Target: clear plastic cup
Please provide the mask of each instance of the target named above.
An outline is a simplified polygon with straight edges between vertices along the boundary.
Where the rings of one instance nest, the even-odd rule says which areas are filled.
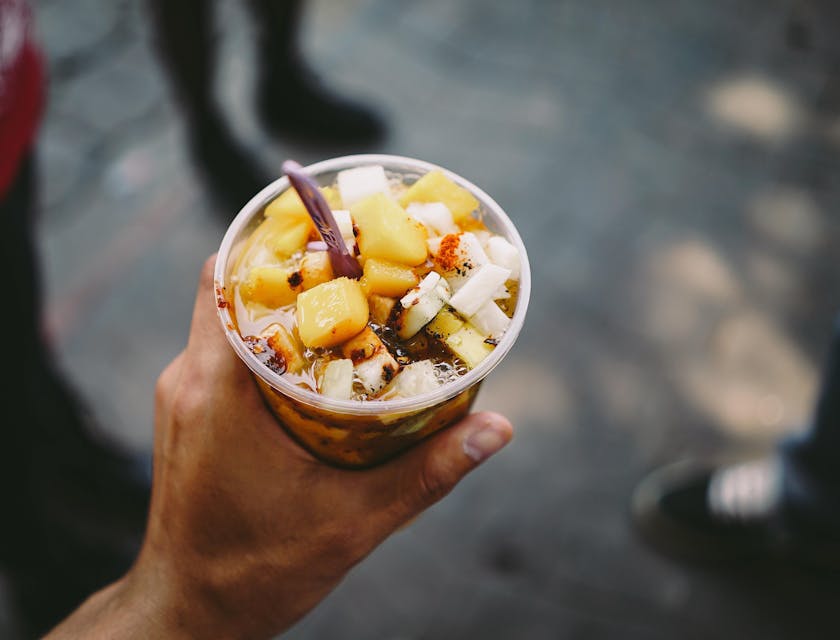
[[[518,297],[511,324],[491,354],[466,374],[427,393],[408,398],[385,400],[343,400],[333,399],[293,384],[261,362],[250,350],[239,333],[231,309],[231,272],[244,242],[262,218],[264,207],[291,185],[285,176],[269,184],[246,204],[231,223],[220,245],[215,270],[215,285],[218,313],[227,338],[238,355],[250,369],[267,404],[279,422],[295,440],[319,459],[339,467],[364,468],[384,462],[437,431],[464,417],[472,406],[483,380],[501,361],[513,346],[523,325],[529,302],[531,279],[526,249],[514,225],[500,206],[482,190],[462,177],[446,169],[418,159],[391,155],[368,154],[336,157],[306,167],[305,171],[322,186],[332,184],[338,171],[365,165],[383,165],[389,178],[397,177],[408,186],[429,171],[440,170],[456,183],[470,191],[480,203],[479,209],[489,230],[504,237],[518,249],[521,263]]]

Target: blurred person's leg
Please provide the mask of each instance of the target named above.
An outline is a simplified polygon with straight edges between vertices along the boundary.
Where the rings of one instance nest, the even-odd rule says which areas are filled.
[[[380,141],[386,130],[383,119],[376,110],[340,95],[325,86],[306,62],[300,37],[304,6],[302,0],[249,0],[257,32],[257,62],[258,66],[257,105],[260,116],[267,129],[279,136],[290,136],[316,142],[362,145]]]
[[[271,181],[271,173],[261,166],[252,152],[235,136],[222,112],[215,93],[217,40],[212,0],[148,0],[157,50],[177,104],[184,118],[190,154],[207,187],[232,216],[255,194]]]
[[[5,291],[8,307],[3,315],[4,352],[7,371],[2,388],[4,415],[0,453],[0,493],[5,512],[0,532],[0,562],[9,575],[13,599],[27,638],[40,636],[64,617],[92,592],[122,574],[133,562],[144,528],[150,489],[150,470],[146,460],[134,458],[100,436],[75,393],[61,373],[43,332],[40,272],[35,240],[37,181],[34,157],[30,155],[22,162],[13,183],[0,202],[0,217],[4,224],[0,252],[3,273],[7,274]]]
[[[813,417],[812,426],[804,435],[790,438],[781,443],[780,450],[782,462],[783,491],[782,499],[792,517],[802,525],[813,529],[840,532],[840,314],[835,320],[834,331],[828,356],[824,366],[822,381]]]
[[[641,534],[657,548],[682,558],[701,561],[743,560],[762,556],[801,560],[811,564],[840,570],[840,319],[838,315],[825,363],[814,413],[808,429],[801,435],[783,440],[776,449],[765,457],[737,463],[678,462],[655,471],[638,484],[633,499],[633,516]]]

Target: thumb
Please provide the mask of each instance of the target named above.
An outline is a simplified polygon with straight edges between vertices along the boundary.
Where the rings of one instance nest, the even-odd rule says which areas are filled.
[[[389,526],[395,527],[413,518],[448,494],[465,475],[502,448],[511,440],[513,433],[512,425],[503,415],[490,412],[481,412],[469,415],[461,421],[421,443],[411,450],[381,467],[368,472],[368,479],[374,486],[364,493],[383,502],[377,506],[390,519]]]

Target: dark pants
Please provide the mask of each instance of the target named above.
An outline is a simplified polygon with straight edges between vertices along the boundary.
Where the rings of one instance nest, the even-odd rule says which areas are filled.
[[[824,365],[818,398],[809,428],[804,434],[784,440],[780,446],[784,472],[783,486],[785,506],[796,521],[810,527],[816,531],[827,531],[840,532],[840,314],[834,323],[834,331]]]
[[[50,345],[43,332],[42,286],[36,240],[37,214],[37,171],[33,153],[23,161],[11,188],[0,200],[0,218],[3,223],[0,248],[5,308],[2,317],[2,362],[7,371],[0,392],[4,412],[0,427],[0,502],[3,512],[0,534],[0,567],[10,577],[11,595],[16,605],[25,637],[39,637],[72,611],[86,596],[124,574],[134,559],[144,529],[149,497],[150,469],[147,460],[128,457],[98,431],[85,406],[57,364]]]
[[[0,263],[4,277],[5,299],[8,304],[2,315],[4,365],[7,370],[0,393],[4,410],[0,459],[0,495],[6,514],[17,514],[17,526],[0,526],[0,550],[7,564],[19,559],[21,549],[26,549],[31,543],[30,528],[27,515],[29,499],[27,478],[29,474],[33,435],[30,429],[36,419],[32,412],[33,390],[36,386],[45,352],[40,330],[41,296],[34,239],[35,179],[34,159],[31,155],[24,160],[10,189],[0,201],[0,217],[4,230],[0,237]]]

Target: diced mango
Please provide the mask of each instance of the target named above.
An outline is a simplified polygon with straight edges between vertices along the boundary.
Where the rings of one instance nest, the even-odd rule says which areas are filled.
[[[346,342],[342,346],[342,354],[356,363],[371,357],[377,350],[385,348],[384,345],[379,337],[370,326],[366,326],[361,332]]]
[[[403,193],[398,201],[404,208],[411,202],[425,203],[440,202],[447,206],[451,213],[455,222],[460,224],[464,220],[470,217],[471,213],[478,208],[479,202],[468,190],[456,184],[441,171],[437,170],[428,173],[423,176]]]
[[[379,324],[383,325],[387,324],[397,303],[396,299],[383,296],[376,294],[371,294],[368,298],[371,320]]]
[[[440,340],[444,341],[464,326],[465,321],[461,318],[449,308],[443,308],[425,328],[428,334]]]
[[[400,264],[374,258],[370,258],[365,261],[363,272],[366,284],[367,293],[393,297],[401,297],[411,288],[418,285],[419,279],[412,269]]]
[[[298,295],[296,316],[300,338],[306,347],[330,347],[344,342],[358,333],[366,326],[369,315],[368,304],[359,282],[345,277],[341,277],[318,285]]]
[[[282,325],[275,323],[267,328],[263,333],[267,336],[267,343],[274,351],[282,356],[285,362],[287,372],[296,373],[300,372],[306,364],[300,344],[294,337],[291,332]]]
[[[302,287],[305,291],[311,289],[318,285],[333,279],[334,274],[328,252],[324,251],[308,252],[301,261],[300,270],[302,281]]]
[[[303,249],[314,227],[310,221],[303,221],[278,217],[272,217],[264,220],[251,234],[241,255],[247,264],[254,264],[253,258],[266,250],[276,258],[282,260]]]
[[[311,221],[309,214],[304,205],[297,191],[293,188],[289,188],[278,196],[265,207],[264,214],[265,218],[276,217],[299,221]],[[329,186],[319,188],[321,192],[331,209],[341,209],[341,200],[337,188]]]
[[[376,258],[411,266],[422,264],[427,258],[426,232],[422,224],[412,218],[395,202],[383,194],[378,193],[365,198],[349,209],[357,231],[357,245],[362,256],[367,259]]]
[[[278,308],[293,303],[301,290],[299,274],[291,269],[275,266],[257,266],[250,270],[246,280],[240,284],[240,292],[245,303],[255,303],[271,308]]]
[[[466,323],[463,327],[445,339],[445,343],[450,350],[463,361],[470,369],[474,368],[490,354],[493,350],[493,346],[485,342],[485,336],[479,333],[471,324]]]

